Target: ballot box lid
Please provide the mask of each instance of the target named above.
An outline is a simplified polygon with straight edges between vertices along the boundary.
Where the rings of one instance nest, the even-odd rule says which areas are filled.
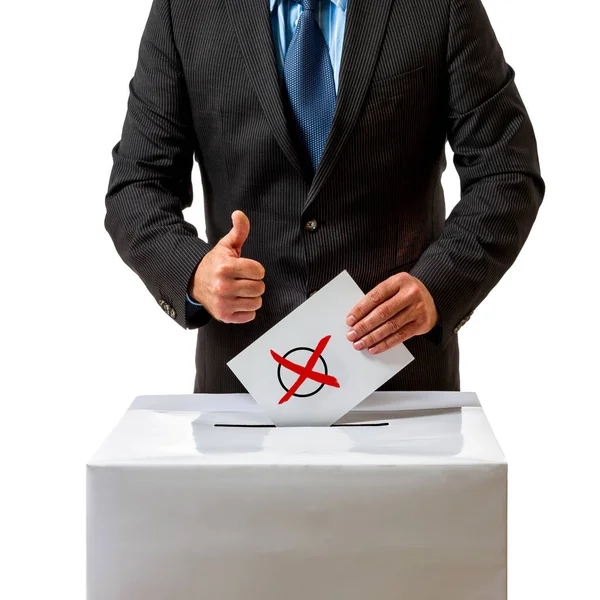
[[[376,391],[331,427],[274,427],[266,415],[249,394],[191,394],[138,396],[88,463],[88,467],[155,466],[190,466],[327,465],[372,466],[443,464],[506,464],[505,458],[475,393],[447,391]]]

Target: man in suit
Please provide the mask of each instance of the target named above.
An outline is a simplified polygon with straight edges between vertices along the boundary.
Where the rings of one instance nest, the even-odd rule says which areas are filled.
[[[195,392],[246,392],[225,363],[345,268],[366,294],[347,314],[348,340],[359,351],[377,353],[404,342],[416,359],[378,389],[385,390],[460,390],[458,332],[517,257],[533,225],[545,192],[532,125],[516,86],[514,70],[506,61],[480,0],[195,0],[154,0],[141,41],[120,142],[112,148],[113,164],[106,200],[105,225],[124,261],[137,273],[166,314],[184,328],[197,329]],[[182,215],[192,202],[191,170],[195,156],[202,177],[207,242]],[[441,177],[445,168],[445,140],[450,142],[461,183],[461,199],[446,219]]]

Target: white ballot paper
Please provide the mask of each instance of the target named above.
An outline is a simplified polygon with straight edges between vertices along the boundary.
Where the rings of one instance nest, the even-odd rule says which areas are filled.
[[[345,322],[348,311],[365,295],[346,270],[345,270],[227,363],[252,397],[263,409],[274,424],[280,426],[327,426],[334,423],[414,359],[404,344],[400,344],[380,354],[372,355],[366,350],[357,351],[345,335],[351,329]]]

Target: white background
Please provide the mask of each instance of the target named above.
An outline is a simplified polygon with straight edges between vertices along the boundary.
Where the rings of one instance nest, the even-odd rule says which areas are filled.
[[[1,383],[0,445],[1,477],[0,543],[2,550],[0,597],[13,600],[49,597],[84,599],[85,567],[85,462],[137,394],[191,393],[193,389],[195,333],[181,328],[165,315],[134,273],[121,262],[103,225],[104,200],[111,164],[110,149],[119,139],[141,34],[148,14],[151,0],[55,1],[4,2],[0,41],[2,73],[1,116]],[[600,498],[596,486],[598,477],[600,336],[598,246],[600,209],[598,143],[599,12],[595,0],[485,0],[485,4],[534,126],[547,193],[534,228],[517,261],[460,332],[462,389],[478,393],[509,462],[509,599],[600,598],[597,572]],[[196,165],[194,175],[196,200],[186,216],[204,233],[202,190]],[[444,180],[449,211],[459,199],[459,181],[450,162]]]

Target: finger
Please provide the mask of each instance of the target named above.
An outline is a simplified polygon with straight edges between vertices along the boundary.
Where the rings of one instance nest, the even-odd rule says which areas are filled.
[[[255,314],[257,310],[261,308],[262,304],[262,297],[248,298],[227,298],[221,296],[215,300],[211,306],[210,312],[216,319],[226,323],[233,322],[245,322],[243,313],[251,313]]]
[[[241,324],[249,322],[255,319],[257,313],[253,311],[243,311],[241,312],[235,312],[228,318],[227,322],[230,323]]]
[[[265,269],[261,263],[252,259],[246,258],[237,258],[223,263],[218,270],[220,274],[227,277],[257,280],[263,279],[265,275]]]
[[[407,308],[409,304],[408,300],[399,294],[395,295],[381,304],[375,306],[372,311],[354,325],[347,333],[347,337],[351,342],[356,342],[388,321],[401,311]]]
[[[235,312],[254,311],[258,310],[262,305],[263,301],[261,296],[256,297],[238,297],[231,300],[227,303],[229,311],[233,313]]]
[[[375,307],[381,304],[394,295],[397,290],[397,288],[389,278],[379,284],[365,295],[349,312],[346,319],[346,324],[352,327],[367,315],[372,312]]]
[[[244,243],[248,236],[250,228],[249,218],[240,210],[235,210],[232,214],[232,227],[228,233],[224,237],[219,240],[218,244],[227,248],[232,251],[235,255],[240,256],[243,243]]]
[[[371,354],[378,354],[390,349],[406,341],[418,333],[419,324],[415,321],[412,321],[371,347],[367,350]]]
[[[265,290],[265,283],[261,280],[237,279],[232,281],[231,286],[231,292],[228,296],[237,297],[252,298],[261,296]]]
[[[409,323],[414,320],[415,316],[414,311],[410,306],[397,313],[377,327],[362,337],[356,339],[353,343],[354,348],[361,350],[371,347],[393,334]]]

